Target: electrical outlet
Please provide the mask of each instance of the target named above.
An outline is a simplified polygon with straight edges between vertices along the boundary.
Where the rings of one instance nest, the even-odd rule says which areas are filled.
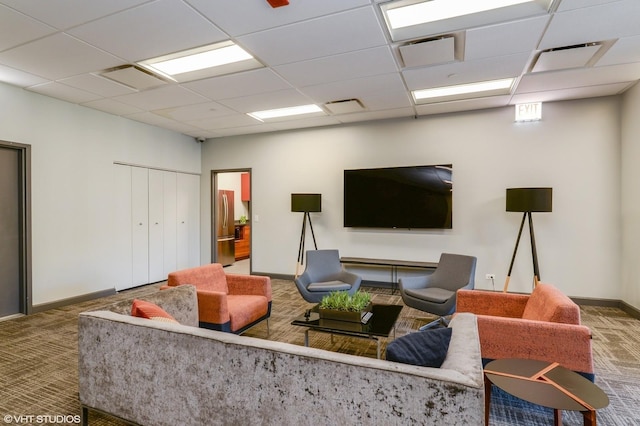
[[[495,274],[488,273],[488,275],[487,273],[485,277],[486,279],[487,280],[494,280],[495,278]]]

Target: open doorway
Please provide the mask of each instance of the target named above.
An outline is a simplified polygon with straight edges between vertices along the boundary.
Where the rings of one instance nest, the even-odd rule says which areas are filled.
[[[229,170],[212,170],[212,194],[211,198],[212,226],[212,237],[211,241],[212,247],[212,263],[221,263],[227,273],[251,274],[251,259],[251,169],[233,169]]]

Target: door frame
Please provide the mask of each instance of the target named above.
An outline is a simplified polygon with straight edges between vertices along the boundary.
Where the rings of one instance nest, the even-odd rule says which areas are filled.
[[[0,147],[17,150],[19,159],[19,187],[20,231],[20,289],[19,314],[29,315],[33,312],[32,295],[32,235],[31,220],[32,216],[31,211],[31,146],[14,142],[0,140]]]
[[[218,175],[226,173],[249,173],[250,191],[250,199],[253,200],[253,187],[252,183],[253,175],[251,168],[236,168],[232,169],[219,169],[211,170],[211,222],[211,263],[215,263],[217,259],[217,234],[218,230],[216,225],[217,221],[217,208],[216,204],[218,189]],[[253,258],[252,244],[253,234],[253,228],[250,233],[249,244],[251,254],[249,258],[250,264],[250,274],[253,270],[252,264]],[[250,201],[249,206],[249,219],[252,215],[252,204]]]

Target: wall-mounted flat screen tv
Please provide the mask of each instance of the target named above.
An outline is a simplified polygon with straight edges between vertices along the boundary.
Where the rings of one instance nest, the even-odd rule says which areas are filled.
[[[428,229],[452,229],[452,164],[344,170],[344,227],[379,228]]]

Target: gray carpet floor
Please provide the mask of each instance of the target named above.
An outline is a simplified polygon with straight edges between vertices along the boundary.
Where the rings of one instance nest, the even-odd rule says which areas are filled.
[[[99,309],[117,301],[139,297],[158,290],[160,283],[125,291],[113,296],[51,310],[33,315],[0,322],[0,413],[3,424],[74,424],[80,413],[77,395],[77,317],[80,312]],[[583,306],[581,310],[583,323],[592,329],[596,377],[596,382],[610,398],[610,406],[597,411],[599,425],[640,425],[640,321],[615,308]],[[273,308],[268,337],[265,324],[258,324],[244,335],[304,345],[304,328],[290,325],[291,321],[311,306],[300,297],[292,281],[272,280],[273,294]],[[491,425],[501,426],[522,425],[551,425],[553,421],[551,410],[525,405],[506,403],[498,398],[491,405]],[[372,357],[376,357],[376,344],[364,339],[337,337],[332,340],[328,334],[310,332],[310,346],[340,352]],[[433,318],[424,313],[405,306],[396,325],[396,337],[409,333]],[[402,304],[400,296],[387,289],[365,288],[374,294],[374,303]],[[89,421],[91,425],[125,425],[126,423],[92,411]],[[582,416],[575,412],[564,412],[563,425],[582,425]],[[52,422],[38,423],[23,416],[47,416],[56,416]],[[72,416],[65,419],[59,416]]]

